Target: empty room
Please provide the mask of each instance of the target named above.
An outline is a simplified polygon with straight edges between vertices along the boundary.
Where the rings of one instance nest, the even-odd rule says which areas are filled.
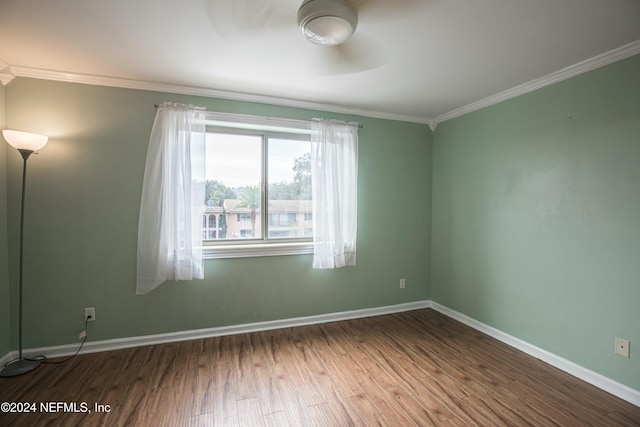
[[[0,11],[0,425],[23,426],[585,426],[640,426],[640,3],[636,0],[509,1],[505,0],[300,0],[86,1],[3,0]]]

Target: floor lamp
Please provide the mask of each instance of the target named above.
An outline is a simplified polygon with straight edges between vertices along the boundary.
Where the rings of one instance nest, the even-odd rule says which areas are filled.
[[[27,160],[32,153],[41,149],[47,144],[48,137],[41,135],[31,133],[9,130],[3,130],[3,135],[6,141],[13,147],[19,151],[23,159],[22,190],[20,226],[19,261],[19,355],[17,359],[6,364],[0,371],[0,377],[11,377],[23,374],[31,371],[39,366],[40,362],[36,360],[28,360],[23,357],[22,328],[23,288],[23,240],[25,201],[25,192]]]

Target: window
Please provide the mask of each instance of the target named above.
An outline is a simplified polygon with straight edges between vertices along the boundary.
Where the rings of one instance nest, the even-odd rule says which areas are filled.
[[[287,227],[296,222],[297,213],[292,213],[269,214],[269,225],[276,226],[283,226]]]
[[[214,213],[208,213],[203,216],[203,226],[202,235],[204,240],[215,239],[217,236],[217,215]]]
[[[293,248],[292,253],[311,253],[313,232],[311,217],[312,202],[311,191],[311,158],[310,125],[306,122],[295,121],[295,126],[285,126],[258,122],[272,119],[240,117],[246,122],[239,123],[224,116],[222,120],[208,120],[206,139],[206,177],[205,216],[214,215],[216,228],[209,225],[206,231],[215,228],[215,233],[203,233],[210,257],[243,256],[282,254],[286,246]],[[274,249],[274,253],[264,253]]]

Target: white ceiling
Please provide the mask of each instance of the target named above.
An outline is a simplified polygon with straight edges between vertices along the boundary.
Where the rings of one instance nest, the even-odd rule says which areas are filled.
[[[168,86],[207,89],[211,93],[260,95],[283,104],[327,105],[330,109],[426,123],[472,104],[624,46],[633,54],[640,52],[640,0],[350,0],[359,4],[359,21],[355,36],[347,44],[352,56],[341,68],[329,59],[337,51],[307,43],[295,24],[296,12],[301,0],[0,0],[0,73],[18,75],[80,76],[120,80],[158,83]]]

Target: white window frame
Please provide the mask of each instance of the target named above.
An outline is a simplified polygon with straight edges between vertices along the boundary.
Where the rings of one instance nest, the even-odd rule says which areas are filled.
[[[309,121],[235,114],[206,112],[206,127],[207,133],[232,133],[260,135],[266,135],[270,137],[290,138],[304,140],[311,140],[311,122]],[[283,239],[247,239],[212,241],[203,241],[203,258],[208,259],[235,258],[290,255],[313,254],[313,237],[305,238]],[[268,210],[266,215],[261,215],[263,222],[268,221]],[[263,166],[268,161],[263,158]],[[268,229],[262,228],[265,233]],[[265,152],[262,157],[267,157]]]

